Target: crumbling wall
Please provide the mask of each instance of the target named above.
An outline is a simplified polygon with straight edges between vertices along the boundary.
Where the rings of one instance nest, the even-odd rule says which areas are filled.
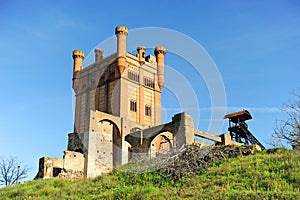
[[[72,151],[66,151],[64,152],[63,165],[63,169],[68,170],[80,171],[84,171],[84,157],[82,153],[80,153]]]
[[[36,176],[35,179],[44,178],[48,178],[57,176],[60,172],[63,167],[63,159],[46,157],[43,157],[39,159],[39,171]]]
[[[187,114],[188,113],[183,112],[175,115],[172,117],[172,121],[177,130],[176,134],[175,132],[176,144],[176,148],[179,148],[184,145],[188,144],[192,144],[194,141],[194,122],[192,117]]]
[[[74,151],[82,153],[84,152],[84,147],[82,141],[83,134],[74,133],[70,133],[69,135],[68,133],[68,145],[67,150],[70,151]]]
[[[76,178],[83,178],[84,176],[84,158],[83,154],[77,152],[71,151],[65,151],[64,153],[64,157],[63,159],[57,158],[43,157],[39,159],[39,171],[36,176],[35,179],[45,178],[58,177],[64,177],[73,179]]]

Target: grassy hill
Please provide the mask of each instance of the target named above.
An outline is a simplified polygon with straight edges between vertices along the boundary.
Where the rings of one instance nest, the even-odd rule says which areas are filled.
[[[42,180],[36,180],[15,186],[12,186],[0,189],[0,199],[300,199],[300,151],[295,151],[280,149],[272,152],[257,152],[252,155],[233,158],[227,158],[210,163],[205,170],[200,173],[188,176],[175,181],[169,174],[164,171],[160,170],[135,174],[117,170],[108,175],[92,179],[85,179],[73,181],[69,180],[55,178]]]

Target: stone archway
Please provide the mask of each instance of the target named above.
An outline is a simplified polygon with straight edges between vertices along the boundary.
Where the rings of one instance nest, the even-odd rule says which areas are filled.
[[[121,119],[118,117],[112,116],[114,115],[109,114],[99,111],[95,111],[94,113],[95,115],[91,117],[99,122],[104,121],[108,121],[112,123],[117,127],[121,134],[122,130],[121,132]]]
[[[125,138],[125,139],[133,148],[135,153],[149,153],[149,151],[151,147],[151,143],[154,144],[155,143],[156,148],[154,148],[158,151],[160,147],[159,147],[162,140],[173,141],[174,139],[175,135],[174,134],[174,128],[173,124],[168,123],[170,124],[165,124],[138,131],[128,134]],[[169,147],[174,147],[173,143],[172,141],[172,145]],[[153,143],[152,142],[155,138],[155,142]]]
[[[168,153],[174,150],[174,141],[175,139],[174,134],[168,131],[165,132],[162,132],[155,137],[150,143],[149,149],[148,152],[151,158],[155,157],[159,155]]]
[[[99,127],[102,133],[103,136],[104,134],[103,140],[100,144],[105,145],[107,150],[108,150],[107,154],[112,154],[112,157],[110,162],[112,162],[110,166],[115,167],[121,164],[122,162],[122,138],[120,130],[116,124],[110,120],[108,119],[103,119],[99,121]]]
[[[185,113],[180,113],[173,116],[172,121],[168,123],[152,127],[131,133],[125,136],[125,141],[131,144],[136,153],[148,154],[152,141],[160,134],[164,132],[170,132],[173,137],[173,141],[172,148],[179,148],[184,145],[188,144],[192,144],[194,141],[194,125],[193,120],[190,116]],[[165,137],[161,139],[167,139]]]

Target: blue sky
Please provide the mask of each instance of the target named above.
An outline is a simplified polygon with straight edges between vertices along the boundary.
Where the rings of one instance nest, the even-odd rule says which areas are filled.
[[[71,87],[72,71],[72,50],[81,48],[86,54],[105,39],[114,35],[114,28],[118,25],[125,25],[130,29],[146,27],[161,27],[178,31],[194,39],[207,51],[217,66],[223,79],[226,92],[228,113],[244,108],[249,109],[254,119],[249,122],[249,128],[262,143],[266,144],[272,133],[276,119],[286,117],[279,109],[291,96],[290,92],[300,87],[299,73],[300,69],[300,4],[298,0],[242,1],[156,1],[125,1],[121,2],[83,1],[12,1],[0,1],[0,53],[1,63],[0,86],[1,96],[0,113],[1,135],[0,156],[16,156],[32,169],[29,179],[37,173],[38,158],[45,156],[62,157],[67,144],[67,136],[73,129],[72,91]],[[186,72],[199,99],[201,114],[199,129],[206,131],[209,119],[210,98],[203,80],[193,77],[193,72]],[[167,90],[164,90],[163,107],[170,108],[168,115],[176,113],[176,97]],[[166,64],[177,69],[189,68],[189,63],[171,54],[166,54]],[[226,131],[227,122],[222,130]],[[198,84],[193,85],[198,80]]]

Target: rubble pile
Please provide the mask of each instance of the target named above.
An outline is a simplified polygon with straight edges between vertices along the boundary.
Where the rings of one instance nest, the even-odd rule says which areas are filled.
[[[246,145],[244,146],[211,146],[199,148],[201,147],[195,145],[191,145],[185,147],[183,151],[179,152],[173,159],[168,162],[169,164],[162,168],[162,172],[166,173],[171,176],[173,180],[177,180],[181,178],[192,174],[196,174],[202,172],[207,168],[208,164],[222,159],[233,158],[240,156],[246,156],[251,154],[255,152],[255,147]]]
[[[163,176],[167,175],[171,177],[175,181],[181,178],[192,174],[196,174],[201,172],[205,170],[209,164],[218,160],[238,157],[239,156],[246,156],[254,153],[256,149],[255,146],[246,145],[240,146],[226,145],[228,146],[213,146],[215,145],[201,147],[195,144],[195,145],[182,146],[179,150],[170,154],[160,155],[157,158],[151,159],[147,162],[143,161],[136,162],[136,166],[140,166],[131,169],[127,168],[127,171],[135,173],[142,173],[151,171],[156,170]]]
[[[75,180],[76,179],[80,179],[84,177],[84,175],[83,171],[68,170],[64,169],[58,174],[59,179],[60,178],[66,178]]]

